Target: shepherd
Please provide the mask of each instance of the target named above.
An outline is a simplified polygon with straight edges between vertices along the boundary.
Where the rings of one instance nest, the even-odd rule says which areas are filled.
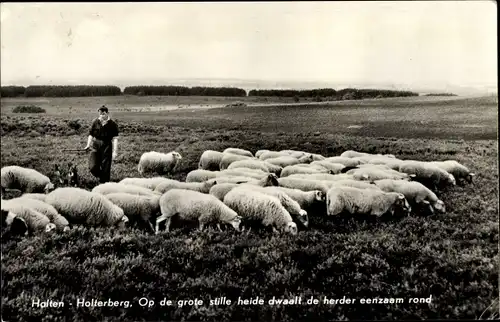
[[[105,183],[110,181],[111,167],[112,161],[116,159],[117,153],[118,136],[119,132],[117,124],[110,118],[108,108],[104,105],[98,109],[99,115],[93,122],[90,129],[86,147],[85,150],[90,150],[89,163],[89,170],[93,176],[99,179],[99,183]]]

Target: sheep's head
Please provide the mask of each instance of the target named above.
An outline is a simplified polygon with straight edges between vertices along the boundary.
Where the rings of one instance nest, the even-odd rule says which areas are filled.
[[[395,204],[396,207],[401,210],[406,214],[409,215],[411,211],[411,207],[408,202],[404,195],[398,192],[397,197]]]
[[[242,217],[238,215],[236,215],[229,223],[235,230],[239,232],[240,230],[240,226],[242,219]]]
[[[12,236],[28,236],[28,228],[27,224],[24,219],[19,217],[15,213],[2,209],[1,211],[2,233],[4,230],[8,230],[8,233]]]
[[[297,226],[295,222],[288,222],[285,227],[285,232],[293,235],[297,235],[298,231]]]
[[[474,173],[470,173],[465,177],[467,178],[465,178],[468,183],[472,183],[473,182],[473,178],[475,175]]]
[[[446,212],[446,208],[444,203],[443,201],[438,199],[434,205],[433,205],[435,210],[436,210],[441,213],[445,213]]]
[[[46,184],[44,188],[44,191],[46,194],[50,192],[55,189],[55,187],[53,183],[51,182],[50,182]]]
[[[72,229],[68,226],[65,226],[63,230],[63,232],[69,231]]]
[[[267,185],[270,186],[279,186],[278,177],[276,174],[269,174],[267,177]]]
[[[119,228],[125,228],[129,222],[129,218],[125,215],[124,214],[118,222],[117,222],[116,226]]]
[[[53,223],[48,223],[45,228],[45,232],[48,233],[56,229],[56,225]]]
[[[303,156],[298,159],[299,163],[304,164],[310,163],[314,161],[314,159],[313,155],[309,154],[304,156]]]
[[[174,159],[178,160],[182,160],[182,155],[181,157],[180,153],[173,151],[175,152],[171,152],[171,153],[174,158]]]
[[[326,194],[323,192],[319,190],[318,190],[316,191],[315,192],[315,200],[319,202],[325,202],[326,200]]]
[[[307,228],[309,224],[309,221],[307,211],[306,211],[302,209],[299,211],[299,215],[298,219],[301,224],[305,227]]]

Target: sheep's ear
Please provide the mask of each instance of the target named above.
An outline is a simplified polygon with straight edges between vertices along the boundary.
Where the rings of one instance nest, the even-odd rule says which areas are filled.
[[[218,184],[217,183],[217,181],[215,180],[213,180],[214,185]]]
[[[430,204],[429,201],[425,200],[423,200],[422,203],[429,205]]]

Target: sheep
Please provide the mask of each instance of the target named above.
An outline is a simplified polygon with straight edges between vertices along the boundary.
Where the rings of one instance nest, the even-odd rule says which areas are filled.
[[[108,182],[95,186],[91,191],[97,193],[104,195],[108,194],[113,193],[123,192],[138,195],[144,195],[148,196],[153,195],[158,193],[153,190],[143,187],[131,184],[127,184],[112,182]],[[164,180],[169,180],[171,179],[164,178]],[[164,182],[166,181],[161,181]]]
[[[198,219],[199,225],[199,230],[203,230],[205,224],[212,222],[216,222],[220,231],[220,223],[230,224],[236,231],[240,231],[241,216],[221,201],[212,195],[200,193],[196,191],[180,189],[172,189],[162,195],[159,202],[160,204],[161,215],[156,220],[155,233],[159,234],[159,224],[166,220],[166,226],[165,231],[169,231],[171,219],[174,215],[178,215],[181,219]]]
[[[216,196],[219,200],[223,200],[224,195],[233,188],[240,185],[239,183],[231,182],[219,182],[209,189],[209,194]],[[277,186],[279,185],[277,176],[273,174],[268,174],[267,176],[259,180],[251,180],[241,184],[242,185],[246,184],[250,184],[254,186],[266,187],[267,186]]]
[[[168,179],[168,181],[162,182],[153,190],[157,193],[163,194],[172,189],[180,189],[196,191],[207,194],[212,186],[213,186],[219,182],[214,179],[202,182],[183,182],[172,179]]]
[[[185,182],[203,182],[212,179],[216,178],[220,171],[216,171],[201,169],[196,169],[189,172],[186,177]]]
[[[244,156],[253,157],[255,156],[250,151],[238,148],[226,148],[223,152],[223,153],[230,154],[240,155]]]
[[[138,171],[140,175],[144,175],[150,173],[154,173],[162,175],[172,173],[174,169],[179,163],[182,157],[179,153],[174,151],[167,153],[162,153],[154,151],[150,151],[142,154],[139,161],[138,166]]]
[[[322,168],[326,170],[330,170],[333,174],[336,174],[341,173],[342,170],[346,168],[346,166],[340,163],[335,163],[325,160],[321,161],[314,161],[309,165]]]
[[[246,183],[254,181],[255,179],[251,177],[239,176],[218,176],[217,178],[216,176],[217,183],[232,183],[236,184],[241,183]]]
[[[151,230],[154,234],[155,230],[151,221],[156,219],[160,214],[160,207],[159,205],[160,195],[154,196],[135,195],[127,193],[112,193],[105,196],[113,203],[124,210],[124,215],[128,217],[130,221],[130,224],[135,224]]]
[[[279,186],[277,187],[266,187],[266,189],[275,189],[281,191],[285,193],[291,198],[297,202],[301,208],[306,210],[311,209],[318,205],[324,205],[326,198],[326,194],[320,190],[315,190],[305,191],[297,189],[289,188]]]
[[[258,191],[254,191],[245,187],[239,187],[231,190],[224,198],[224,204],[225,204],[238,213],[245,219],[250,220],[258,220],[265,226],[272,226],[274,232],[277,232],[276,227],[280,230],[295,235],[297,234],[297,226],[290,214],[283,206],[278,198],[263,193]]]
[[[314,180],[325,181],[329,181],[350,180],[354,180],[353,176],[349,174],[335,174],[337,175],[326,173],[311,173],[309,174],[294,174],[287,177],[290,178],[299,179]]]
[[[0,171],[1,181],[1,189],[2,195],[5,193],[6,189],[15,189],[19,190],[23,193],[47,193],[51,191],[55,188],[53,184],[48,177],[33,169],[29,168],[25,168],[20,166],[13,165],[2,167]]]
[[[284,153],[288,153],[290,156],[298,158],[302,157],[308,154],[310,153],[308,153],[303,151],[293,150],[282,150],[278,152]]]
[[[345,180],[333,181],[332,180],[332,185],[329,187],[336,186],[345,186],[354,187],[360,189],[370,189],[381,190],[378,186],[373,183],[370,183],[365,181],[361,181],[349,179],[343,179]]]
[[[199,169],[194,170],[188,173],[186,177],[186,182],[203,182],[212,179],[220,177],[246,177],[254,179],[260,179],[269,173],[259,170],[257,171],[252,169],[238,168],[233,169],[228,169],[220,171],[211,171],[207,170]]]
[[[27,198],[34,199],[42,201],[45,201],[47,194],[39,193],[26,193],[19,196],[22,197]]]
[[[326,194],[330,186],[326,183],[321,181],[309,179],[295,178],[287,177],[285,178],[279,178],[278,181],[280,187],[282,187],[294,189],[298,189],[304,191],[308,191],[317,190],[321,191]]]
[[[326,157],[322,156],[324,155],[318,154],[313,153],[309,155],[312,156],[313,161],[322,161],[326,160]]]
[[[284,156],[273,158],[266,159],[265,161],[270,163],[276,165],[283,167],[300,164],[310,163],[314,160],[313,159],[311,155],[307,155],[309,156],[304,156],[298,159],[290,156]]]
[[[274,151],[266,150],[266,151],[262,153],[258,156],[256,153],[256,157],[260,160],[264,161],[268,159],[276,158],[286,156],[290,157],[294,157],[296,156],[292,156],[291,153],[284,151]],[[298,156],[300,157],[305,156],[302,154]]]
[[[360,167],[367,164],[376,165],[384,165],[389,168],[393,170],[398,170],[400,165],[403,163],[403,160],[387,157],[389,156],[366,156],[362,157],[358,157],[352,159],[357,160],[363,163]]]
[[[405,160],[402,164],[399,169],[400,172],[409,174],[410,175],[414,175],[414,180],[420,182],[435,191],[437,191],[439,186],[448,185],[456,186],[456,181],[453,175],[444,170],[436,165],[426,162],[411,160]]]
[[[301,164],[296,164],[298,165],[285,166],[281,172],[280,177],[287,177],[294,174],[303,174],[324,173],[331,173],[331,171],[324,168],[313,167],[309,167]]]
[[[155,189],[157,185],[163,182],[168,179],[164,177],[159,177],[141,178],[137,178],[133,177],[135,178],[125,178],[118,182],[119,184],[126,185],[130,185],[137,186],[151,190]]]
[[[271,151],[266,149],[262,149],[257,151],[256,150],[255,157],[260,159],[260,157],[263,153]]]
[[[359,157],[370,156],[368,157],[377,156],[384,156],[388,157],[395,158],[395,156],[391,154],[374,154],[362,152],[359,152],[351,150],[346,150],[348,151],[344,151],[340,156],[341,157],[354,158]]]
[[[290,197],[283,191],[274,189],[275,187],[270,186],[266,187],[248,184],[239,184],[226,183],[222,184],[219,184],[211,188],[209,194],[213,195],[220,200],[224,200],[225,195],[235,188],[242,187],[248,188],[250,190],[255,191],[259,191],[266,194],[274,196],[278,198],[285,209],[289,212],[292,217],[305,227],[308,227],[307,211],[303,210],[298,203],[294,199]]]
[[[43,231],[43,232],[48,233],[56,229],[56,225],[50,222],[50,219],[46,216],[38,211],[26,205],[20,200],[11,199],[9,200],[2,200],[1,209],[7,211],[14,213],[20,218],[24,219],[27,225],[28,229],[28,234],[33,235]]]
[[[16,201],[23,205],[39,212],[48,217],[50,221],[55,224],[57,230],[62,231],[66,231],[70,230],[69,223],[67,219],[58,213],[58,211],[52,206],[46,202],[35,199],[31,199],[24,196],[18,197],[20,198],[11,199],[11,201]]]
[[[217,151],[211,150],[207,150],[202,153],[198,165],[199,170],[200,169],[216,171],[220,170],[220,169],[219,165],[224,155],[224,153]]]
[[[350,175],[356,180],[367,180],[371,181],[385,179],[394,179],[405,180],[410,181],[410,176],[406,173],[401,173],[397,171],[393,170],[388,170],[380,168],[381,167],[372,166],[370,167],[365,167],[357,169],[353,169],[346,172],[345,174]]]
[[[411,208],[403,194],[394,192],[388,192],[366,189],[360,189],[352,187],[344,187],[332,187],[327,193],[327,216],[333,216],[338,215],[345,211],[351,214],[362,214],[379,216],[379,217],[389,212],[394,215],[397,210],[403,210],[407,215],[411,210]]]
[[[422,184],[418,182],[410,182],[399,180],[384,179],[375,181],[374,184],[378,187],[383,191],[388,192],[395,192],[402,193],[406,198],[409,201],[410,205],[416,206],[421,204],[428,205],[430,210],[433,215],[434,209],[441,213],[445,213],[446,211],[445,205],[443,201],[439,199],[433,192]]]
[[[444,170],[449,173],[455,177],[455,179],[465,179],[468,183],[472,183],[472,180],[475,175],[474,173],[471,173],[469,169],[455,160],[446,160],[442,161],[433,161],[429,164],[433,164]]]
[[[222,170],[226,169],[233,163],[237,161],[244,160],[258,160],[256,159],[251,157],[233,154],[224,154],[219,164],[219,169]]]
[[[330,163],[342,164],[347,167],[355,167],[363,163],[365,163],[360,160],[352,158],[348,158],[344,157],[335,156],[333,157],[329,157],[324,160],[325,161],[332,162]]]
[[[62,215],[67,218],[70,223],[77,224],[83,224],[95,227],[102,226],[107,227],[111,226],[124,227],[129,220],[122,209],[114,204],[102,194],[85,190],[80,188],[72,187],[58,188],[48,194],[46,202],[51,205]]]
[[[268,175],[269,173],[270,172],[265,172],[261,170],[250,169],[244,168],[232,168],[230,169],[226,169],[219,172],[221,173],[217,175],[220,176],[241,176],[250,177],[256,179],[260,179]]]
[[[3,241],[8,239],[11,237],[24,236],[28,236],[28,226],[25,220],[13,212],[7,210],[1,209],[1,229],[2,227],[1,240]]]
[[[249,159],[247,160],[242,160],[236,161],[229,165],[227,169],[244,168],[255,169],[270,173],[274,173],[279,176],[283,168],[279,166],[269,163],[265,161],[254,159]]]

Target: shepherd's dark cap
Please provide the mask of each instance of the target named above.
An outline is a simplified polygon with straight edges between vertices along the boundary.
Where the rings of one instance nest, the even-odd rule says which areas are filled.
[[[107,107],[103,105],[104,106],[102,106],[97,110],[100,112],[104,112],[109,113],[108,109]]]

